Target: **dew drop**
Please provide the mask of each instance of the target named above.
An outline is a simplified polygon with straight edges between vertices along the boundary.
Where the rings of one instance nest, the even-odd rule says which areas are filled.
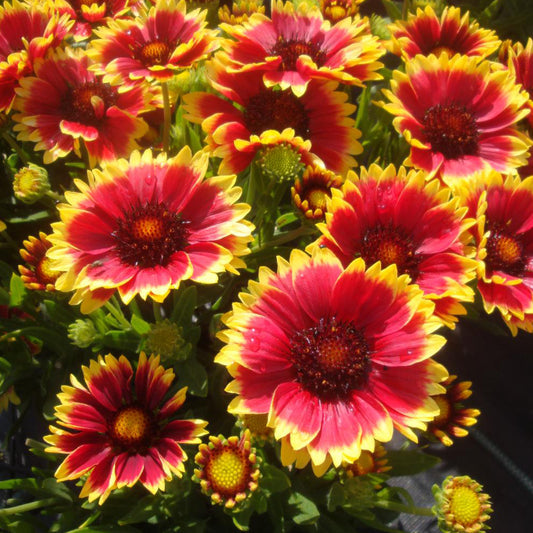
[[[256,337],[250,337],[248,340],[249,347],[253,352],[257,352],[259,350],[260,346],[260,340]]]

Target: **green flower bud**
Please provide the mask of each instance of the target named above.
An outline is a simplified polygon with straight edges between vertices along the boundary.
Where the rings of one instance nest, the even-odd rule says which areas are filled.
[[[90,319],[78,319],[68,327],[68,336],[71,340],[73,344],[81,348],[87,348],[99,338],[99,335],[93,323]]]
[[[277,181],[291,180],[296,178],[302,173],[305,166],[301,161],[301,155],[296,151],[287,143],[283,143],[278,145],[265,147],[258,153],[258,163],[264,174]]]
[[[14,177],[13,188],[15,197],[19,200],[28,204],[32,204],[44,196],[50,189],[47,170],[29,162],[28,166],[24,167],[17,172]]]
[[[151,331],[147,333],[144,348],[146,352],[158,355],[164,360],[172,359],[181,360],[186,359],[188,352],[183,334],[183,329],[173,322],[167,319],[152,325]]]

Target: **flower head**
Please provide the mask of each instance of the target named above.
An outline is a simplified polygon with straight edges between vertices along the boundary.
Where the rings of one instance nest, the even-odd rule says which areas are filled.
[[[376,442],[374,451],[363,450],[359,458],[352,463],[346,463],[344,466],[344,472],[348,478],[359,476],[362,476],[371,473],[384,473],[390,470],[392,467],[388,466],[387,453],[386,449],[380,443]]]
[[[26,3],[15,0],[11,2],[4,2],[3,6],[0,5],[0,111],[10,111],[15,98],[15,90],[19,85],[20,79],[32,74],[34,62],[39,58],[44,57],[48,51],[60,45],[69,32],[72,23],[67,15],[59,16],[58,14],[52,13],[45,2],[34,2],[30,6]]]
[[[354,172],[349,172],[346,180],[341,189],[333,191],[333,199],[329,202],[325,223],[317,225],[324,235],[313,246],[321,245],[330,248],[346,266],[356,257],[362,257],[368,266],[379,260],[383,268],[394,263],[400,274],[408,274],[413,282],[418,284],[427,297],[435,302],[435,313],[448,327],[454,327],[458,315],[466,313],[461,302],[473,301],[475,292],[466,284],[475,277],[476,262],[467,257],[471,250],[465,244],[468,239],[467,229],[475,222],[474,218],[466,218],[466,210],[447,188],[442,188],[437,180],[427,182],[425,173],[412,170],[408,172],[401,166],[397,171],[392,164],[384,169],[374,163],[367,169],[362,167],[359,178]]]
[[[14,176],[13,188],[15,197],[19,200],[25,203],[32,204],[44,196],[50,189],[50,184],[48,178],[48,173],[46,169],[30,162],[28,166],[21,168]]]
[[[527,99],[527,93],[522,91],[512,75],[506,70],[493,71],[489,61],[479,62],[478,58],[458,55],[449,58],[447,54],[441,54],[438,58],[432,54],[427,57],[419,55],[406,63],[406,73],[395,71],[391,83],[392,91],[383,91],[391,102],[382,106],[396,117],[392,124],[411,146],[410,155],[406,163],[437,175],[449,185],[457,178],[470,176],[476,171],[489,167],[501,172],[509,172],[527,162],[527,150],[532,142],[517,130],[516,123],[529,113],[522,107]]]
[[[258,13],[265,14],[265,9],[262,0],[237,0],[232,2],[231,6],[225,5],[221,6],[218,11],[219,20],[224,23],[231,24],[241,24],[247,21],[252,13]]]
[[[530,112],[527,118],[530,124],[533,128],[533,38],[529,38],[525,47],[521,43],[517,43],[507,48],[508,56],[508,65],[511,72],[515,75],[517,83],[521,84],[522,88],[527,91],[529,98],[526,104]]]
[[[174,322],[164,318],[164,320],[152,325],[150,330],[146,335],[144,347],[147,351],[160,355],[163,361],[175,358],[179,358],[180,355],[187,355],[185,349],[185,340],[183,337],[183,329]]]
[[[433,54],[437,56],[444,52],[451,57],[456,54],[475,56],[482,59],[499,49],[500,41],[494,31],[480,28],[478,22],[470,22],[468,11],[462,16],[459,8],[451,6],[446,7],[439,18],[431,6],[427,5],[424,10],[418,8],[416,15],[410,12],[407,21],[399,21],[389,26],[391,33],[391,39],[390,48],[392,52],[403,57],[408,60],[413,58],[418,54],[428,55]]]
[[[129,303],[136,294],[162,302],[172,289],[177,289],[182,280],[189,279],[202,283],[216,283],[219,273],[243,265],[238,257],[248,253],[247,244],[251,239],[251,225],[243,219],[250,207],[246,204],[235,203],[242,191],[234,186],[236,176],[216,176],[205,179],[209,156],[200,152],[193,156],[186,146],[177,156],[167,159],[165,153],[153,158],[151,151],[133,152],[129,161],[118,160],[102,169],[89,172],[89,183],[76,182],[80,192],[66,193],[68,203],[59,206],[61,222],[53,224],[54,233],[49,237],[54,246],[48,253],[56,270],[63,272],[55,287],[63,291],[76,291],[70,303],[82,303],[82,312],[90,312],[104,303],[117,289],[124,303]]]
[[[87,55],[81,51],[68,50],[59,51],[36,63],[34,76],[21,80],[15,107],[18,112],[13,118],[19,123],[13,128],[20,132],[17,139],[36,142],[36,150],[44,150],[44,163],[48,164],[60,157],[64,157],[73,151],[81,158],[81,143],[85,144],[92,167],[97,162],[109,161],[127,154],[138,146],[136,140],[143,136],[148,129],[146,123],[136,116],[147,108],[147,96],[141,87],[133,87],[119,90],[103,82],[102,78],[90,71]]]
[[[224,97],[205,92],[192,93],[184,96],[186,117],[193,122],[200,123],[207,134],[206,142],[213,154],[222,158],[219,172],[240,172],[248,167],[259,151],[282,144],[300,154],[302,162],[306,165],[316,163],[318,158],[332,171],[342,173],[357,164],[352,155],[361,153],[362,147],[357,140],[361,134],[350,115],[356,110],[354,105],[347,103],[347,94],[336,90],[337,83],[315,80],[310,83],[305,94],[298,99],[291,90],[277,90],[265,87],[260,72],[250,72],[237,75],[229,73],[219,61],[214,60],[210,66],[210,82]]]
[[[0,394],[0,413],[8,409],[9,404],[16,405],[20,405],[21,401],[15,390],[14,386],[10,386],[4,393]]]
[[[221,28],[231,37],[223,40],[218,56],[230,72],[256,71],[263,73],[264,82],[269,88],[277,84],[283,89],[291,89],[298,97],[304,93],[311,79],[335,80],[347,84],[362,86],[364,81],[382,78],[376,71],[384,65],[376,60],[383,55],[384,51],[377,38],[370,33],[368,21],[359,17],[345,19],[332,26],[323,17],[319,9],[302,2],[296,9],[291,2],[272,2],[272,19],[256,12],[242,25],[221,24]]]
[[[79,496],[92,500],[99,499],[100,505],[106,500],[112,490],[126,486],[130,487],[140,481],[152,494],[164,489],[165,484],[174,474],[181,477],[187,457],[179,443],[200,443],[199,437],[207,432],[203,429],[207,423],[200,420],[177,420],[175,414],[185,401],[186,387],[169,396],[169,390],[174,378],[174,372],[159,365],[159,357],[152,356],[148,358],[141,352],[135,373],[124,355],[117,359],[113,355],[99,356],[97,361],[91,360],[89,367],[82,366],[86,386],[81,383],[72,374],[71,379],[72,386],[63,386],[59,397],[61,403],[55,408],[58,424],[68,429],[50,426],[51,435],[45,437],[50,453],[69,454],[55,473],[59,481],[73,480],[89,473]]]
[[[352,463],[360,457],[362,450],[374,450],[375,440],[385,442],[391,440],[394,427],[416,441],[416,436],[411,428],[422,428],[438,414],[438,408],[431,396],[445,391],[438,383],[447,376],[446,370],[429,358],[444,344],[444,339],[432,334],[440,324],[431,318],[434,305],[423,298],[419,287],[408,284],[407,276],[398,276],[394,265],[382,270],[378,263],[366,270],[364,261],[360,257],[343,270],[341,262],[328,250],[317,249],[312,257],[294,249],[288,262],[278,257],[278,274],[261,267],[258,282],[250,281],[249,290],[223,319],[229,329],[218,333],[226,345],[214,360],[226,366],[234,379],[225,389],[237,395],[229,405],[229,411],[236,414],[268,414],[268,426],[274,429],[275,438],[282,441],[281,457],[284,465],[296,461],[296,467],[303,467],[311,460],[315,473],[320,476],[332,463],[338,467],[344,462]]]
[[[482,492],[482,486],[474,480],[467,476],[448,476],[443,482],[441,487],[434,485],[433,492],[436,503],[433,510],[437,517],[440,530],[445,533],[481,533],[490,529],[486,524],[492,510],[488,495]]]
[[[431,434],[441,441],[444,445],[449,446],[453,444],[450,434],[455,437],[465,437],[469,432],[464,428],[474,425],[477,421],[480,411],[476,409],[465,409],[462,404],[462,401],[468,398],[473,393],[470,389],[472,383],[468,381],[453,383],[458,376],[450,375],[442,384],[446,389],[445,393],[433,397],[439,406],[440,413],[428,426],[427,434]]]
[[[301,174],[305,165],[301,161],[302,157],[300,153],[291,146],[291,144],[282,142],[271,146],[268,145],[258,151],[257,157],[257,161],[263,173],[271,179],[277,181],[286,181],[294,178]]]
[[[99,336],[93,321],[90,319],[78,319],[68,326],[68,336],[71,340],[73,344],[81,348],[86,348],[92,345],[97,340]]]
[[[60,272],[56,271],[51,268],[51,261],[46,255],[47,251],[52,245],[47,236],[44,232],[40,232],[38,238],[29,235],[28,240],[23,241],[24,248],[20,250],[20,255],[27,265],[19,265],[19,270],[22,280],[27,288],[34,290],[44,290],[51,291],[55,290],[55,282],[60,275]]]
[[[303,213],[306,218],[317,221],[323,220],[327,209],[327,199],[331,197],[331,189],[340,187],[343,181],[340,176],[324,168],[317,166],[308,166],[305,171],[302,177],[295,180],[294,185],[291,189],[292,200],[295,206]]]
[[[214,32],[206,28],[205,16],[207,12],[198,9],[188,13],[185,0],[159,0],[147,12],[143,7],[135,20],[110,20],[106,26],[94,31],[99,39],[92,41],[88,53],[94,60],[96,64],[102,65],[100,72],[105,75],[104,80],[113,84],[120,83],[132,84],[141,79],[165,81],[169,80],[182,69],[188,68],[205,57],[217,47]]]
[[[477,224],[469,228],[476,246],[477,274],[478,279],[477,287],[482,297],[485,310],[489,314],[497,308],[514,335],[519,327],[532,332],[533,324],[533,176],[522,180],[517,177],[510,176],[506,178],[494,171],[487,171],[475,175],[471,180],[465,180],[458,184],[457,193],[462,203],[469,209],[469,216],[477,218]]]
[[[209,437],[209,444],[201,444],[194,461],[200,466],[195,471],[195,478],[200,482],[203,492],[209,495],[213,504],[222,504],[227,508],[232,508],[247,498],[258,486],[257,481],[260,475],[255,449],[251,447],[250,430],[245,430],[240,438],[235,436],[226,439],[222,435]]]
[[[319,5],[324,18],[334,24],[347,17],[354,17],[359,11],[359,5],[365,0],[320,0]]]

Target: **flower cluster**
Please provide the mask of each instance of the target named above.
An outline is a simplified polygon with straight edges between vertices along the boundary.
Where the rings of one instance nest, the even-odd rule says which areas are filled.
[[[2,480],[2,488],[15,490],[9,504],[25,490],[39,498],[0,512],[0,528],[28,530],[56,515],[53,531],[109,531],[132,524],[169,531],[179,529],[283,531],[308,525],[318,530],[394,530],[393,512],[417,512],[388,478],[420,471],[434,461],[417,445],[423,436],[437,453],[468,433],[481,411],[467,405],[475,375],[459,380],[446,341],[464,336],[463,319],[511,338],[533,331],[533,39],[500,41],[496,27],[484,27],[480,14],[437,2],[386,2],[386,17],[361,0],[227,1],[205,0],[6,0],[0,8],[0,143],[3,173],[12,183],[0,192],[0,246],[7,251],[0,266],[0,412],[18,417],[8,435],[21,430],[28,412],[40,420],[27,442],[42,459],[31,480]],[[492,509],[478,482],[459,475],[435,490],[437,522],[442,531],[483,531]]]

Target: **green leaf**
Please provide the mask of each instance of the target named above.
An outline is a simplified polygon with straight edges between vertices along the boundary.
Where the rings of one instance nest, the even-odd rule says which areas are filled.
[[[10,284],[10,301],[9,305],[12,307],[16,307],[21,305],[23,301],[24,297],[26,293],[26,289],[22,280],[19,276],[13,273],[11,277]]]
[[[316,505],[309,499],[300,493],[294,492],[289,498],[288,503],[296,509],[296,513],[292,518],[295,523],[300,525],[307,524],[311,524],[317,521],[320,517],[320,513]]]
[[[30,326],[19,330],[21,336],[40,339],[46,347],[60,355],[65,355],[70,349],[70,344],[67,337],[52,329],[38,326]]]
[[[298,216],[293,212],[289,212],[291,213],[286,213],[280,216],[276,221],[276,226],[280,228],[298,220]]]
[[[333,512],[338,507],[344,505],[345,501],[345,493],[343,485],[338,482],[332,483],[332,485],[327,495],[327,507],[328,511]]]
[[[74,501],[73,500],[72,494],[68,488],[63,483],[59,483],[55,478],[47,478],[43,481],[42,486],[43,490],[50,494],[50,495],[57,496],[70,502]]]
[[[400,2],[396,2],[389,0],[382,0],[383,5],[388,15],[393,21],[402,18],[402,7],[401,9],[402,3]]]
[[[178,299],[175,304],[170,320],[177,323],[177,324],[186,326],[190,325],[194,311],[197,305],[197,290],[196,286],[189,286],[180,294]]]
[[[133,328],[139,335],[143,335],[147,333],[151,330],[151,328],[150,324],[138,316],[137,315],[133,315],[131,319],[131,324]]]
[[[291,483],[289,477],[281,470],[265,462],[261,467],[262,476],[259,481],[259,484],[262,490],[269,493],[281,492],[291,487]]]
[[[75,317],[72,312],[72,308],[66,309],[60,304],[52,300],[44,300],[43,303],[49,318],[57,324],[69,324],[75,321]]]
[[[137,333],[133,330],[113,330],[106,333],[102,338],[102,344],[108,347],[120,349],[121,351],[132,352],[136,352],[139,345],[140,339]]]
[[[417,474],[433,467],[440,462],[440,458],[414,450],[394,450],[387,452],[388,465],[393,468],[387,473],[391,476],[400,476]]]
[[[142,530],[129,526],[114,525],[110,525],[100,526],[91,526],[79,528],[74,530],[70,530],[70,531],[66,533],[116,533],[114,532],[123,533],[140,533]]]
[[[205,397],[207,396],[208,386],[208,378],[207,373],[203,365],[198,362],[195,358],[190,358],[183,362],[177,364],[176,369],[178,377],[178,383],[179,387],[188,386],[188,392],[196,396]]]
[[[0,481],[0,490],[25,490],[27,491],[38,490],[38,484],[35,478],[23,478],[21,479],[12,479]]]

